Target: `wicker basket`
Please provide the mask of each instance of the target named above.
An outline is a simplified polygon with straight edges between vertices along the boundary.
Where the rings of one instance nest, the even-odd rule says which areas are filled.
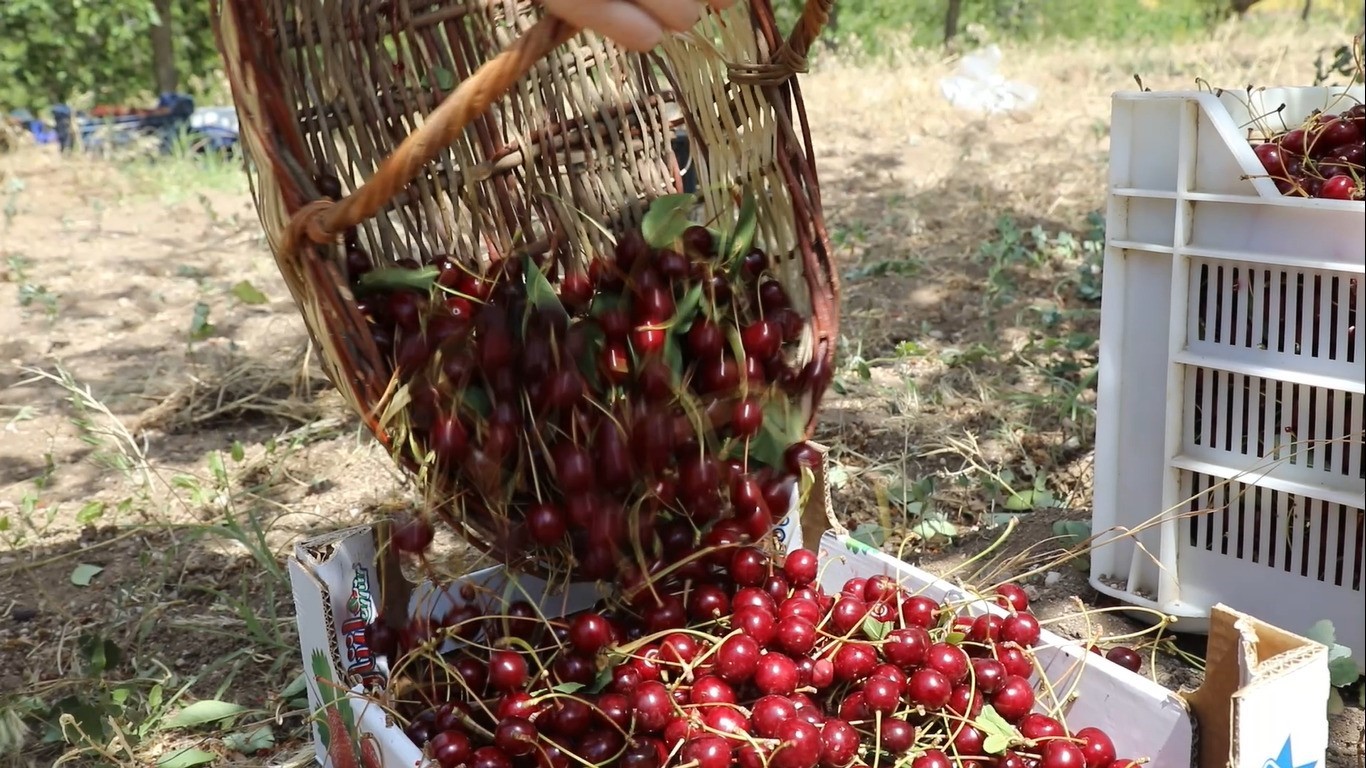
[[[671,145],[679,121],[687,125],[705,218],[735,218],[741,185],[759,198],[758,238],[777,261],[774,272],[809,325],[800,355],[824,361],[826,374],[803,403],[810,429],[835,351],[838,298],[806,122],[796,78],[834,0],[811,0],[791,40],[780,39],[769,0],[744,0],[646,55],[629,53],[592,34],[578,32],[525,0],[217,0],[216,28],[239,115],[255,202],[275,258],[334,383],[380,441],[394,449],[394,436],[381,419],[393,391],[392,377],[349,290],[343,256],[349,238],[382,263],[443,257],[477,265],[512,254],[582,260],[611,250],[614,234],[639,224],[650,201],[682,190],[682,177]],[[317,181],[323,173],[339,178],[346,193],[339,202],[321,197]],[[487,547],[490,531],[466,530],[466,538]]]

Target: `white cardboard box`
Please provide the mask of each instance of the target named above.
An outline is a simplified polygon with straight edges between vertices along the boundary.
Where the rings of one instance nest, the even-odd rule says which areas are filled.
[[[1327,648],[1221,607],[1214,611],[1206,683],[1197,691],[1181,696],[1051,633],[1045,633],[1036,656],[1055,687],[1074,687],[1079,696],[1066,713],[1072,727],[1100,726],[1112,735],[1122,756],[1150,758],[1151,766],[1197,766],[1203,768],[1290,768],[1323,763],[1327,741]],[[363,628],[379,611],[380,580],[394,578],[392,567],[376,563],[375,528],[360,526],[300,543],[289,564],[311,707],[316,711],[314,734],[319,762],[334,768],[392,768],[424,765],[421,752],[386,715],[381,703],[364,692],[385,680],[385,668],[364,646]],[[841,529],[827,525],[828,494],[816,493],[801,519],[794,515],[783,523],[783,535],[790,547],[817,540],[822,561],[834,561],[822,571],[825,588],[836,592],[847,578],[885,573],[936,599],[969,603],[973,612],[999,609],[960,588],[849,538]],[[540,599],[546,615],[571,612],[591,605],[599,594],[593,585],[580,585],[565,593],[546,594],[541,581],[525,576],[517,581],[528,599]],[[432,611],[455,593],[425,584],[409,589],[387,591],[385,596],[402,594],[410,609]],[[466,577],[493,587],[508,583],[503,568],[488,568]]]

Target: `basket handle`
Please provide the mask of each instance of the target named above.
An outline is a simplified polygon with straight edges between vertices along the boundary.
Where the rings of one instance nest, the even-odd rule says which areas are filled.
[[[307,203],[293,214],[285,236],[285,250],[294,254],[305,241],[321,245],[334,242],[337,235],[373,217],[416,177],[422,168],[436,158],[440,151],[454,142],[467,126],[522,79],[540,60],[580,31],[572,25],[549,14],[463,82],[384,160],[368,181],[339,201],[320,199]],[[827,23],[834,0],[807,0],[803,13],[791,36],[776,52],[770,63],[732,67],[732,77],[737,82],[772,85],[805,70],[807,52]]]

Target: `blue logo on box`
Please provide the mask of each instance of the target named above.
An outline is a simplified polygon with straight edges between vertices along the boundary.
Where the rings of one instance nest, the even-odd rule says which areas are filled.
[[[1280,753],[1276,758],[1267,760],[1264,765],[1264,768],[1316,768],[1317,761],[1311,761],[1305,764],[1296,765],[1292,758],[1292,738],[1288,737]]]

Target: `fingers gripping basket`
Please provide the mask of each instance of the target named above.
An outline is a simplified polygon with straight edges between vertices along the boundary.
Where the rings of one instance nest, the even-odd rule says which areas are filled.
[[[435,510],[470,541],[525,565],[556,566],[585,557],[556,542],[554,520],[527,540],[528,510],[491,509],[522,493],[541,499],[536,455],[546,454],[559,474],[570,460],[548,448],[539,433],[558,431],[569,442],[617,425],[637,459],[640,414],[583,407],[571,418],[547,422],[524,394],[551,372],[516,367],[517,385],[498,388],[482,334],[473,374],[493,400],[457,395],[460,474],[430,471],[444,460],[421,446],[449,437],[438,402],[473,344],[429,339],[434,321],[420,321],[419,365],[405,364],[405,342],[376,326],[376,314],[399,312],[391,297],[381,312],[357,275],[393,275],[398,265],[435,279],[431,299],[482,333],[498,302],[508,304],[528,356],[532,346],[550,338],[556,362],[574,337],[538,301],[535,288],[547,286],[567,304],[583,275],[617,274],[628,290],[639,275],[624,268],[622,251],[643,246],[649,262],[678,255],[639,243],[652,202],[678,200],[682,177],[671,145],[679,119],[687,125],[701,191],[695,220],[715,224],[717,252],[736,246],[748,221],[765,260],[762,280],[776,279],[785,291],[788,367],[767,373],[801,381],[788,403],[794,441],[809,432],[830,373],[837,333],[837,293],[804,111],[795,77],[834,0],[811,0],[790,40],[780,39],[769,0],[744,0],[646,55],[628,53],[515,0],[217,0],[217,34],[238,109],[255,201],[273,253],[334,383],[370,429],[430,489]],[[734,395],[703,398],[702,407],[668,417],[682,454],[695,443],[699,424],[725,428],[757,374]],[[494,471],[484,484],[471,456],[486,458],[500,411],[499,392],[516,402],[505,420],[518,426],[518,445],[501,463],[519,472]],[[657,484],[620,495],[632,513],[661,500]],[[585,503],[569,510],[569,529],[606,516]],[[629,354],[643,372],[645,361],[638,327]],[[691,467],[678,466],[669,477],[686,485]],[[643,529],[638,515],[625,515],[636,540]],[[605,574],[615,565],[599,557],[596,570]],[[606,325],[595,296],[592,315]]]

